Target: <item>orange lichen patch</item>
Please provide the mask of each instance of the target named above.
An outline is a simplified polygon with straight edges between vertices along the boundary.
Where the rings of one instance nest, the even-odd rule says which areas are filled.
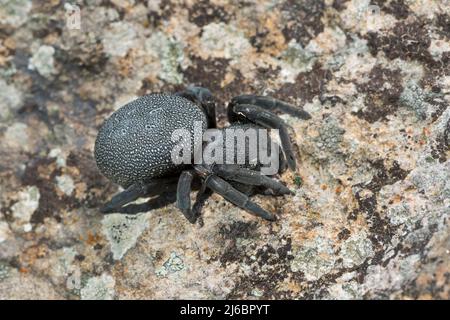
[[[11,52],[13,50],[16,48],[16,44],[14,40],[11,38],[7,38],[4,40],[0,40],[0,55],[7,57]]]
[[[5,66],[6,64],[9,59],[8,59],[5,57],[1,55],[0,56],[0,66]]]
[[[286,278],[280,285],[278,288],[281,290],[286,290],[294,292],[299,292],[303,290],[304,288],[299,283],[292,279]]]
[[[358,214],[355,221],[352,224],[352,225],[354,228],[356,227],[364,229],[368,227],[368,222],[366,218],[362,214]]]
[[[395,194],[395,196],[391,198],[392,203],[396,203],[394,204],[401,202],[403,198],[402,196],[397,194],[396,196]]]
[[[227,72],[224,78],[221,82],[220,86],[223,88],[230,84],[231,83],[235,80],[235,76],[234,72]]]
[[[302,175],[295,172],[287,171],[283,173],[283,180],[289,182],[294,180],[296,176],[299,176],[301,179],[301,181],[305,181],[304,175],[303,177]]]
[[[56,163],[54,162],[52,162],[48,164],[44,166],[45,165],[39,165],[37,168],[37,173],[40,178],[49,180],[51,175],[56,169]]]
[[[303,243],[308,240],[313,239],[317,236],[317,232],[315,229],[307,230],[306,231],[305,226],[306,225],[295,222],[294,222],[290,224],[292,231],[291,235],[293,244],[294,243],[298,243],[299,244]],[[311,219],[311,221],[315,221],[315,219]]]
[[[16,48],[16,41],[11,37],[6,38],[3,42],[3,45],[7,48],[11,50],[15,50]]]
[[[23,251],[19,258],[20,263],[26,271],[25,266],[31,266],[35,264],[36,260],[41,259],[47,257],[49,253],[49,248],[45,245],[36,245],[38,246],[33,246],[28,248]]]
[[[1,42],[0,40],[0,65],[3,66],[10,60],[11,60],[11,56],[10,49],[5,45],[5,41]]]
[[[63,198],[65,194],[64,193],[63,191],[58,188],[55,188],[55,192],[56,194],[59,198]]]
[[[80,182],[75,184],[75,197],[80,200],[84,199],[86,198],[87,184],[84,182]]]
[[[46,36],[43,41],[46,45],[54,45],[58,42],[59,38],[59,37],[58,33],[54,32]]]
[[[78,168],[74,166],[69,166],[62,168],[62,174],[67,174],[73,177],[78,177],[80,176],[80,172],[79,168]]]
[[[283,35],[281,31],[278,15],[274,13],[269,13],[265,18],[264,23],[264,27],[268,32],[264,38],[264,42],[263,44],[264,48],[264,52],[273,56],[278,56],[286,47],[285,37]]]
[[[318,212],[312,211],[308,211],[307,216],[309,218],[314,219],[316,220],[320,218],[320,213]]]
[[[321,189],[325,191],[325,189],[326,191],[328,187],[326,186],[328,185],[323,184],[321,185]]]
[[[343,191],[343,187],[340,185],[335,188],[335,193],[339,194]]]
[[[19,270],[19,272],[24,274],[29,273],[29,270],[28,269],[24,267],[20,267]]]
[[[117,64],[118,68],[118,72],[121,76],[126,77],[130,76],[133,71],[133,67],[135,52],[133,49],[130,49],[125,57],[119,59]]]
[[[292,230],[291,236],[292,238],[292,242],[295,243],[301,243],[309,238],[306,231],[303,228],[301,224],[297,223],[291,223],[290,226]]]
[[[154,85],[158,83],[159,79],[158,79],[156,74],[149,74],[149,75],[145,77],[142,81],[142,82],[145,88],[146,84],[150,85],[148,86]],[[145,91],[142,93],[146,94],[151,92],[150,91]]]
[[[92,246],[102,241],[102,236],[98,234],[93,234],[92,232],[88,231],[86,239],[81,239],[82,241],[86,240],[85,241],[88,245]]]

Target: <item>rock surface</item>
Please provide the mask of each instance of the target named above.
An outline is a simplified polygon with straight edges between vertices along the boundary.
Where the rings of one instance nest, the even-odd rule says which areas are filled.
[[[12,0],[0,2],[0,176],[0,298],[132,299],[213,298],[251,298],[359,299],[363,298],[450,299],[450,107],[450,5],[448,0],[425,1],[421,0],[328,0],[180,1],[129,1],[73,0],[69,6],[61,0],[48,1]],[[282,198],[255,196],[255,200],[280,218],[273,224],[253,217],[213,194],[203,209],[204,227],[188,224],[172,203],[136,216],[116,215],[102,216],[97,208],[119,190],[98,172],[93,157],[93,146],[98,128],[111,112],[137,96],[156,91],[174,92],[189,84],[208,86],[217,96],[220,124],[226,124],[224,106],[233,96],[244,93],[271,95],[305,108],[313,117],[308,122],[282,116],[294,129],[300,162],[297,174],[285,173],[280,177],[296,194]],[[81,29],[72,28],[66,10],[77,4],[81,12]]]

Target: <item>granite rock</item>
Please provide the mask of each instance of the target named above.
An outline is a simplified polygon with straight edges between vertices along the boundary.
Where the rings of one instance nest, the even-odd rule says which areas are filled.
[[[81,10],[80,28],[69,27],[66,1],[0,1],[0,199],[0,299],[179,299],[183,298],[318,299],[450,299],[450,27],[450,6],[447,0],[426,1],[312,0],[258,0],[241,3],[234,1],[121,1],[79,0],[70,2]],[[117,108],[136,97],[152,92],[175,92],[190,84],[209,87],[217,99],[219,125],[226,125],[225,104],[234,96],[245,93],[275,96],[310,112],[312,119],[305,121],[282,115],[293,129],[299,161],[296,173],[285,172],[280,177],[295,194],[278,198],[256,195],[254,200],[280,218],[274,224],[255,218],[214,194],[205,204],[203,212],[203,226],[190,224],[174,206],[173,194],[161,199],[140,199],[137,205],[156,204],[153,209],[134,215],[102,215],[98,208],[121,189],[100,174],[93,158],[93,145],[100,125]]]

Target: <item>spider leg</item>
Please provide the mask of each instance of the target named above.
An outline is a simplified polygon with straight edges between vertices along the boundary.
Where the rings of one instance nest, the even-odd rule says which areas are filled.
[[[262,126],[266,128],[277,129],[279,130],[282,148],[285,154],[288,166],[293,171],[295,171],[296,165],[296,160],[294,155],[292,143],[289,134],[287,124],[279,117],[273,113],[255,105],[245,104],[231,105],[231,108],[227,111],[232,115],[232,119],[246,120]]]
[[[201,216],[201,212],[208,198],[213,194],[212,190],[206,187],[206,184],[203,183],[200,190],[198,191],[196,196],[196,200],[192,208],[193,213],[196,215],[200,226],[203,226],[203,221]]]
[[[201,225],[203,223],[199,219],[201,216],[201,211],[206,201],[213,193],[211,189],[207,187],[206,183],[202,183],[201,187],[196,196],[196,200],[193,206],[191,207],[190,191],[192,191],[191,184],[193,177],[192,171],[184,171],[180,176],[176,195],[177,199],[177,206],[190,223],[195,224],[198,220]]]
[[[191,202],[190,195],[192,188],[192,182],[194,175],[192,171],[183,171],[179,178],[177,189],[177,206],[181,211],[188,221],[194,224],[198,217],[195,211],[193,212],[191,209]]]
[[[266,110],[273,111],[277,111],[291,115],[297,117],[301,119],[307,120],[311,118],[310,114],[305,111],[285,102],[267,96],[247,95],[241,95],[232,99],[230,105],[233,106],[239,104],[248,104],[258,106]]]
[[[216,108],[213,96],[209,89],[203,87],[189,86],[185,90],[175,93],[175,94],[183,97],[201,106],[203,109],[208,119],[209,128],[216,128],[217,124],[216,123]]]
[[[280,152],[279,163],[280,163],[279,168],[280,166],[279,172],[280,174],[285,172],[288,167],[288,164],[286,158],[282,152]]]
[[[226,165],[215,165],[213,168],[213,172],[224,179],[238,182],[249,185],[260,186],[267,188],[272,190],[275,195],[293,194],[291,190],[279,182],[264,175],[257,171],[251,170],[246,168],[242,168],[237,165],[231,164]]]
[[[200,215],[202,209],[207,199],[213,194],[212,190],[206,187],[206,184],[203,183],[201,189],[198,191],[195,202],[192,209],[195,213],[196,215]]]
[[[169,190],[173,189],[176,182],[176,177],[170,178],[155,179],[146,183],[140,182],[133,184],[123,191],[113,196],[111,200],[104,205],[100,210],[104,214],[119,212],[121,207],[129,203],[134,201],[139,198],[145,196],[151,196],[158,195]]]
[[[234,188],[227,182],[221,178],[212,174],[207,176],[205,182],[208,187],[222,196],[227,200],[239,207],[254,215],[270,221],[275,221],[276,217],[271,213],[267,212],[258,205],[250,200],[248,196],[242,193]]]

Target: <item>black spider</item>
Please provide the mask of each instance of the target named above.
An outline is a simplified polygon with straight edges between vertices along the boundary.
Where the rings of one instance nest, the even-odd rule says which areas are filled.
[[[273,195],[282,195],[292,193],[289,189],[278,181],[260,173],[261,165],[260,161],[250,163],[248,158],[244,164],[209,164],[203,163],[191,165],[175,164],[171,159],[171,152],[177,143],[172,140],[172,133],[177,129],[186,129],[193,134],[195,121],[200,121],[203,133],[209,128],[216,128],[215,102],[209,90],[201,87],[192,87],[174,94],[151,94],[141,97],[117,110],[105,122],[99,131],[95,145],[95,156],[98,167],[102,173],[112,181],[126,189],[115,196],[102,209],[103,213],[119,212],[124,213],[132,213],[126,209],[133,205],[124,206],[140,197],[160,195],[176,188],[176,204],[191,223],[195,223],[200,214],[201,203],[214,191],[220,194],[226,199],[250,213],[268,220],[273,221],[276,217],[253,202],[248,197],[257,189]],[[284,102],[268,97],[249,95],[242,95],[232,99],[228,107],[228,119],[232,125],[218,130],[233,128],[258,128],[279,129],[281,144],[284,155],[280,154],[281,163],[295,171],[296,163],[287,126],[283,120],[269,110],[282,111],[303,119],[310,119],[309,114]],[[201,182],[196,204],[191,208],[190,193],[195,181]],[[194,179],[195,175],[202,179]]]

